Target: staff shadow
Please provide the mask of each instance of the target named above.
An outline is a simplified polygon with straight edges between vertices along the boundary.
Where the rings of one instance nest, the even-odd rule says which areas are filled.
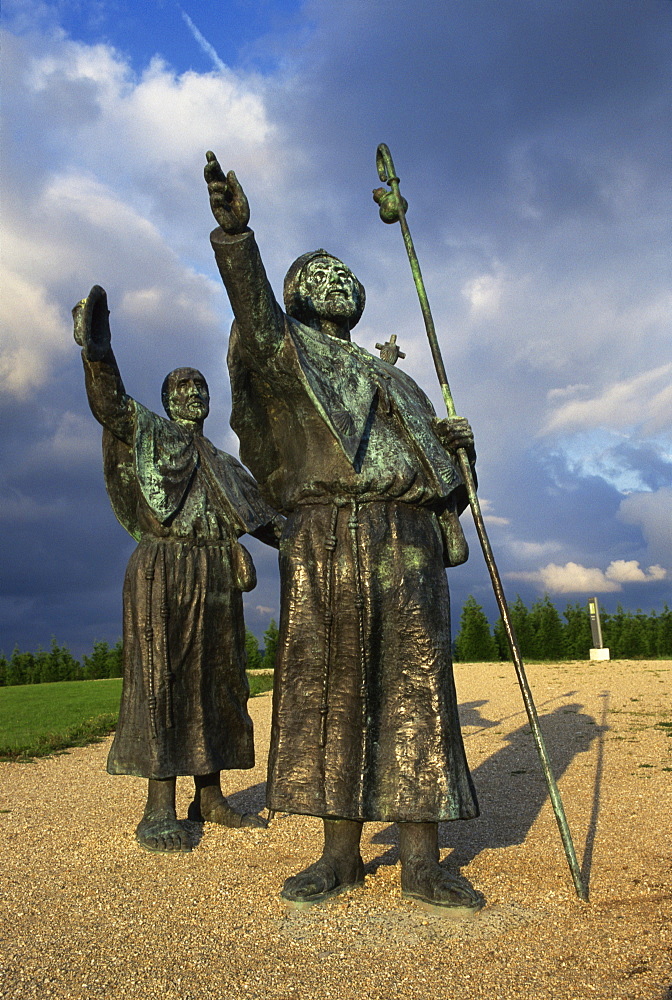
[[[452,849],[441,863],[452,869],[466,866],[484,850],[503,848],[523,843],[549,796],[537,749],[529,726],[526,722],[501,737],[507,743],[472,770],[481,812],[479,817],[470,821],[441,823],[439,829],[439,847]],[[582,704],[575,702],[563,705],[540,717],[539,722],[554,776],[558,781],[577,756],[588,751],[595,740],[599,741],[600,761],[603,735],[609,728],[603,720],[599,725],[592,716],[581,711]],[[599,810],[602,770],[599,762],[593,777],[592,813],[586,838],[582,872],[584,882],[588,883]],[[469,738],[502,723],[483,718],[478,710],[486,702],[470,702],[459,708],[463,725],[478,726],[478,731],[465,735],[465,747],[469,753]],[[372,873],[380,864],[394,864],[398,858],[398,836],[395,826],[389,826],[374,835],[372,843],[394,845],[367,866]]]

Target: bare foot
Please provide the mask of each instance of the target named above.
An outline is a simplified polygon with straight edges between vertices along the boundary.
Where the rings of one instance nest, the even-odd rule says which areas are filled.
[[[136,839],[142,848],[152,852],[171,853],[189,852],[193,848],[186,832],[174,816],[169,813],[162,815],[156,815],[143,818],[136,828]]]
[[[286,880],[280,895],[292,908],[299,908],[323,902],[342,892],[364,885],[364,867],[361,857],[348,863],[332,858],[323,857],[304,870]]]
[[[246,813],[240,814],[230,806],[225,797],[221,795],[221,798],[208,808],[204,807],[203,803],[199,804],[194,800],[190,805],[188,811],[188,819],[198,822],[211,822],[231,828],[249,827],[264,828],[268,825],[263,818],[255,814]]]
[[[485,899],[464,880],[453,875],[435,861],[420,857],[414,857],[402,864],[401,884],[403,897],[412,899],[418,902],[431,912],[459,919],[466,919],[475,915],[483,906]]]

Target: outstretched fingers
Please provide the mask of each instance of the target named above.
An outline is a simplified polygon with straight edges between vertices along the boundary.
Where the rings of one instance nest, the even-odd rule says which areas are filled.
[[[204,170],[204,175],[208,186],[211,208],[216,220],[225,231],[231,233],[238,233],[244,231],[249,220],[249,204],[242,188],[233,170],[225,174],[213,152],[209,150],[206,154],[206,164]]]
[[[206,164],[204,170],[205,181],[209,184],[218,181],[226,182],[226,177],[213,151],[206,151]]]

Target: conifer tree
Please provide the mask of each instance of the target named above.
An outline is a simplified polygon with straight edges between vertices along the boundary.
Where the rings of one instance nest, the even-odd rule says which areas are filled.
[[[475,662],[500,660],[497,645],[490,631],[489,622],[481,607],[476,601],[474,597],[470,595],[463,606],[461,617],[460,630],[455,641],[456,655],[459,662]]]
[[[264,634],[265,647],[262,659],[262,668],[274,670],[279,637],[278,627],[275,619],[271,619],[268,627]]]
[[[557,610],[550,600],[549,595],[545,594],[543,600],[535,602],[530,612],[529,621],[534,634],[534,654],[536,658],[543,660],[555,660],[562,659],[565,648],[562,623]]]
[[[109,672],[110,666],[109,662],[111,653],[108,643],[104,640],[94,641],[92,656],[83,656],[83,672],[85,679],[101,679],[110,676]]]
[[[49,663],[49,673],[53,681],[74,680],[81,679],[81,670],[79,662],[74,658],[67,647],[59,645],[53,636],[51,642],[50,649],[47,655]]]
[[[501,616],[495,623],[493,630],[494,639],[500,660],[506,660],[510,658],[510,648],[507,635]]]
[[[530,619],[530,614],[521,597],[518,594],[514,603],[510,609],[510,617],[518,642],[519,651],[523,659],[532,659],[536,654],[536,648],[534,632]]]
[[[622,626],[619,639],[619,647],[618,658],[631,659],[645,658],[646,654],[646,638],[640,615],[629,612],[624,612]]]
[[[39,646],[34,658],[35,667],[33,681],[35,683],[49,683],[58,680],[54,658],[50,657],[49,652]]]
[[[22,653],[16,645],[13,651],[9,661],[6,675],[7,679],[7,685],[19,685],[39,682],[36,669],[35,658],[33,654],[29,652]]]
[[[672,611],[665,603],[663,611],[658,618],[656,626],[656,656],[668,658],[672,657]]]
[[[262,658],[257,637],[247,628],[245,634],[246,665],[248,670],[258,670],[262,665]]]
[[[120,637],[110,651],[108,659],[109,667],[108,677],[119,677],[123,676],[123,642]]]
[[[648,659],[656,656],[657,619],[656,612],[652,608],[651,615],[646,615],[639,608],[635,616],[640,623],[643,641],[643,656]]]
[[[564,645],[564,655],[569,659],[588,659],[589,651],[592,646],[592,637],[589,612],[585,604],[577,602],[573,605],[568,604],[563,614],[566,621],[563,631]],[[601,619],[605,618],[602,614]]]

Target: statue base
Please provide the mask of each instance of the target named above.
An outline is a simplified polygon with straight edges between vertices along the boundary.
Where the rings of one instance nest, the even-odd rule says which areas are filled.
[[[610,660],[610,653],[609,648],[604,647],[602,648],[591,648],[589,652],[590,660],[593,661],[606,661]]]

